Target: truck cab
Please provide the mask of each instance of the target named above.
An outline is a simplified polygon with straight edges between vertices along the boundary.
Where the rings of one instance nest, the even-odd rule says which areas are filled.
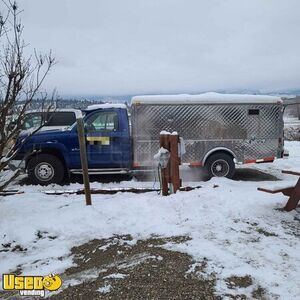
[[[130,132],[127,109],[125,105],[121,104],[116,105],[112,104],[92,105],[86,109],[84,119],[86,146],[89,174],[123,174],[128,173],[132,165],[132,156]],[[39,132],[31,136],[20,136],[17,146],[19,143],[18,159],[25,159],[25,167],[28,173],[30,179],[33,183],[45,185],[52,183],[60,183],[72,173],[77,174],[81,173],[81,167],[79,145],[77,130],[77,124],[75,123],[67,129],[61,130],[51,130],[43,132]]]

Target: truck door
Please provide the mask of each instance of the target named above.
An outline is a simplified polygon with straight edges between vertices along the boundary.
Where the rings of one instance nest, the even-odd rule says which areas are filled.
[[[124,164],[122,152],[122,144],[125,137],[123,130],[121,128],[119,113],[118,111],[98,111],[94,113],[91,113],[85,122],[88,164],[90,169],[101,168],[121,168]]]
[[[250,160],[254,160],[258,159],[263,158],[263,154],[262,151],[263,147],[262,143],[264,143],[264,141],[261,137],[261,124],[262,126],[261,117],[262,111],[261,107],[252,107],[254,108],[249,108],[247,112],[247,138],[245,142],[245,152],[244,150],[245,159]]]

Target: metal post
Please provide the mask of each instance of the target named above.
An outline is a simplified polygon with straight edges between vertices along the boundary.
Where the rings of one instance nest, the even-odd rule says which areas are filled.
[[[170,160],[170,172],[171,176],[170,177],[173,188],[173,193],[177,193],[175,192],[180,189],[181,185],[181,181],[179,171],[179,166],[181,162],[179,157],[178,150],[179,138],[178,134],[172,134],[169,136],[170,144],[170,155],[171,153]]]
[[[161,182],[162,188],[162,195],[167,197],[169,188],[168,187],[170,180],[170,162],[168,162],[168,164],[166,168],[162,169],[161,174],[161,178],[162,184]],[[162,147],[170,151],[170,146],[169,139],[170,135],[168,134],[161,134],[160,137],[160,147]]]
[[[86,151],[86,147],[84,131],[84,125],[83,121],[82,116],[76,118],[77,123],[78,141],[79,139],[80,154],[81,162],[83,177],[84,185],[84,189],[86,201],[86,205],[92,205],[91,196],[90,185],[89,181],[88,168],[87,156]]]

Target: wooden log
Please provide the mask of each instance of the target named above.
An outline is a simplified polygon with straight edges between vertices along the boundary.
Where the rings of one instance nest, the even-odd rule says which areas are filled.
[[[24,193],[24,191],[14,190],[2,190],[4,191],[0,192],[0,196],[9,196],[13,195],[22,194]]]
[[[91,194],[102,194],[106,195],[107,194],[126,193],[133,193],[138,194],[152,192],[159,192],[160,190],[161,189],[141,188],[115,188],[111,189],[91,189]],[[81,195],[85,193],[84,189],[81,189],[77,190],[51,190],[43,192],[47,195],[59,195],[68,194],[66,195],[74,194]],[[202,186],[191,187],[187,186],[188,187],[182,187],[178,190],[188,192],[193,190],[202,188]]]

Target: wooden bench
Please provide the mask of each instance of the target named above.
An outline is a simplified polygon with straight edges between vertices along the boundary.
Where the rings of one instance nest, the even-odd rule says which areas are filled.
[[[289,197],[289,198],[284,208],[285,211],[289,211],[293,210],[298,207],[297,206],[300,200],[300,170],[282,170],[282,173],[285,174],[294,175],[299,177],[298,181],[294,183],[289,184],[289,183],[284,185],[280,184],[276,186],[268,188],[263,187],[259,187],[258,190],[261,191],[273,194],[277,193],[281,193],[280,192]]]
[[[292,184],[292,185],[284,187],[276,187],[272,188],[262,187],[257,188],[257,190],[273,194],[280,193],[280,192],[287,196],[291,196],[292,191],[294,190],[295,184]]]

